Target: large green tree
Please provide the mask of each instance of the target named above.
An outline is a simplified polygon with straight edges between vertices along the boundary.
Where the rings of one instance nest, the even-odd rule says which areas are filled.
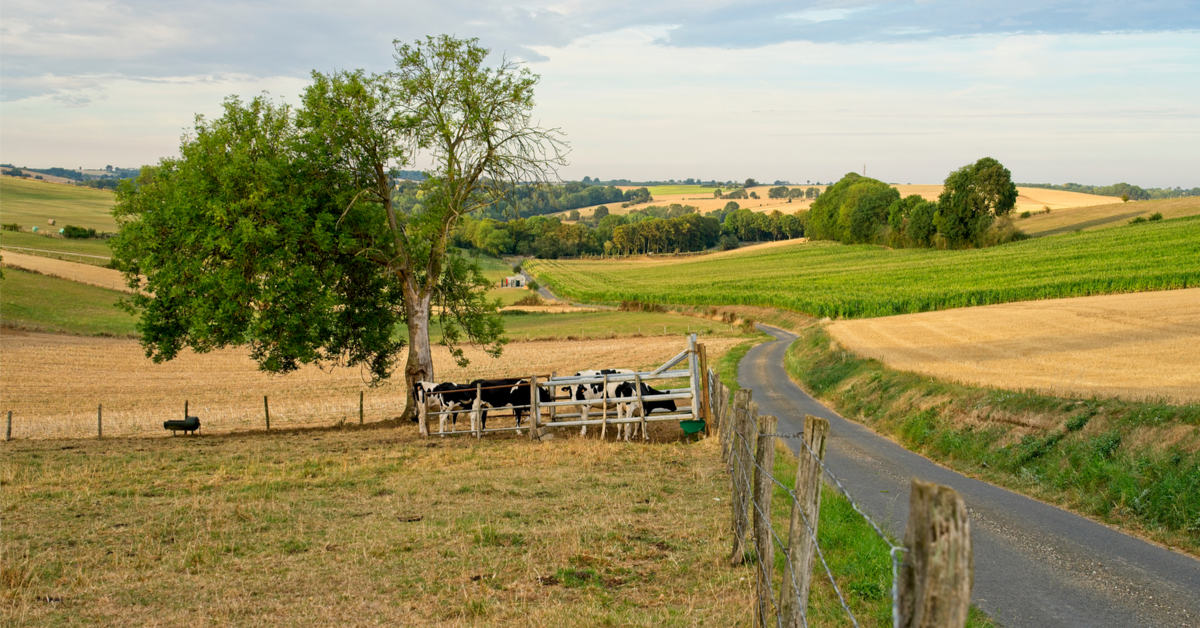
[[[993,158],[985,157],[972,164],[966,165],[951,173],[944,182],[943,190],[939,197],[936,223],[938,231],[945,239],[947,245],[954,248],[973,245],[980,246],[987,231],[997,217],[1004,216],[1014,208],[1018,193],[1009,170]]]
[[[379,75],[360,72],[315,73],[297,111],[258,97],[247,104],[230,97],[222,117],[211,122],[198,116],[193,134],[184,138],[178,158],[166,158],[120,189],[114,213],[122,227],[112,247],[132,286],[145,276],[145,289],[131,299],[147,355],[158,361],[174,358],[184,346],[203,351],[230,345],[247,345],[263,370],[285,373],[306,364],[359,366],[376,382],[391,375],[405,346],[409,349],[404,372],[409,383],[434,378],[429,332],[433,309],[442,317],[443,337],[461,363],[464,357],[457,345],[464,338],[500,353],[502,328],[495,304],[485,299],[486,282],[477,267],[448,247],[449,235],[462,215],[498,202],[518,183],[545,182],[564,161],[565,146],[557,130],[541,128],[530,120],[537,76],[509,61],[492,68],[483,65],[488,52],[475,41],[442,36],[407,45],[396,42],[396,70]],[[414,163],[428,166],[415,204],[397,204],[393,187],[399,168]],[[406,416],[415,414],[410,384]],[[406,339],[395,332],[402,323],[407,327]]]

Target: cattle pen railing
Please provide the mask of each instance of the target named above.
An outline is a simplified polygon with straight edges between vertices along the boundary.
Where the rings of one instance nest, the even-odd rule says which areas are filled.
[[[897,545],[881,526],[868,516],[824,461],[830,424],[824,419],[807,414],[800,434],[778,434],[778,417],[760,414],[749,389],[739,389],[732,395],[714,371],[706,374],[710,423],[720,439],[721,451],[731,478],[732,565],[750,564],[754,573],[754,626],[809,627],[809,596],[815,579],[827,579],[847,620],[857,628],[859,623],[825,556],[830,548],[821,546],[819,534],[822,483],[839,492],[887,545],[892,565],[892,623],[895,628],[964,627],[969,613],[974,568],[970,516],[963,500],[952,488],[912,479],[909,516],[902,545]],[[797,470],[792,488],[774,476],[775,445],[780,440],[796,442]],[[778,532],[772,522],[772,502],[778,488],[790,499],[790,521]],[[778,549],[783,559],[777,563],[775,553]]]
[[[701,376],[708,370],[705,346],[697,343],[697,334],[689,334],[685,349],[652,371],[625,373],[613,373],[581,376],[533,375],[517,384],[491,388],[528,388],[529,403],[508,405],[494,410],[512,409],[513,414],[527,413],[530,420],[526,426],[484,428],[482,416],[494,408],[484,407],[482,392],[489,389],[477,384],[471,409],[431,410],[429,406],[430,395],[425,395],[417,414],[421,436],[430,436],[430,424],[436,417],[440,429],[435,433],[442,436],[472,435],[478,438],[486,434],[529,430],[531,439],[544,438],[550,428],[598,426],[603,436],[609,426],[618,427],[634,424],[641,426],[643,439],[647,440],[646,424],[655,422],[703,420],[707,414],[708,378]],[[558,392],[565,387],[573,388],[580,385],[599,385],[602,392],[600,398],[581,400]],[[657,394],[643,394],[643,383],[687,378],[687,387],[666,389]],[[676,401],[676,411],[663,414],[645,412],[645,403],[657,401]],[[608,397],[609,384],[633,382],[634,397]],[[470,419],[470,429],[445,429],[446,418],[467,413]],[[642,409],[637,417],[621,416],[620,410],[623,404]],[[552,401],[542,401],[539,391],[544,391]],[[559,408],[581,408],[573,412],[560,412]],[[689,402],[684,409],[678,407],[680,401]],[[582,410],[585,406],[589,408],[586,419]],[[548,420],[543,422],[543,410]]]

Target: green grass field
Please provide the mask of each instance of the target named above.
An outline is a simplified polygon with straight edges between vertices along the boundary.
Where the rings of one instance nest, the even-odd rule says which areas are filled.
[[[104,266],[108,260],[82,256],[112,257],[106,239],[70,239],[58,237],[49,237],[38,234],[22,232],[0,231],[0,247],[11,249],[15,252],[51,257],[70,261]],[[22,251],[21,248],[34,249],[41,251],[53,251],[53,253]]]
[[[124,295],[119,292],[10,268],[6,268],[0,283],[0,318],[6,326],[43,331],[89,335],[131,336],[135,334],[135,318],[114,305]]]
[[[27,230],[35,226],[40,230],[47,229],[57,230],[68,224],[110,232],[118,230],[116,223],[110,212],[115,202],[113,192],[69,185],[25,180],[9,177],[0,177],[0,223],[17,223]],[[46,223],[49,218],[57,221],[53,227]]]
[[[797,243],[737,253],[648,262],[533,260],[525,266],[556,293],[579,301],[614,302],[625,300],[678,304],[733,304],[778,307],[817,316],[870,317],[1006,302],[1200,286],[1200,216],[1041,238],[983,249],[950,251],[919,249],[894,250],[868,245],[849,246],[828,242]]]

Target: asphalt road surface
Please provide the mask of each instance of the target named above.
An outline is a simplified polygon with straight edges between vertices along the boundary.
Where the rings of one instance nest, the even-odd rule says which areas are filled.
[[[912,477],[949,486],[958,491],[972,513],[975,567],[974,602],[1004,627],[1200,627],[1200,560],[1151,544],[1074,514],[947,469],[905,449],[860,424],[844,419],[812,398],[787,377],[783,364],[784,351],[796,335],[760,324],[759,328],[777,339],[753,348],[739,365],[739,385],[752,390],[760,412],[779,417],[778,433],[800,433],[805,413],[820,416],[831,421],[825,464],[837,475],[863,509],[895,537],[901,540],[908,514],[909,483]],[[794,449],[800,445],[794,439],[789,443]]]

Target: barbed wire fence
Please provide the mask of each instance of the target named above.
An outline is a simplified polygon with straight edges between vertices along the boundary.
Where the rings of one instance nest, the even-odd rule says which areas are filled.
[[[892,623],[895,628],[964,626],[968,615],[973,574],[973,556],[968,511],[961,497],[951,488],[912,479],[910,509],[903,545],[896,545],[879,524],[865,512],[836,475],[823,463],[830,424],[824,419],[807,414],[801,434],[777,434],[778,420],[775,416],[761,415],[749,389],[739,389],[732,395],[713,370],[706,371],[709,413],[731,478],[732,565],[751,564],[755,578],[754,626],[810,627],[808,601],[814,578],[826,578],[849,622],[857,628],[860,624],[818,540],[822,483],[839,492],[888,547],[892,569]],[[774,476],[776,440],[798,441],[795,483],[791,488]],[[787,539],[781,538],[772,523],[772,500],[778,488],[792,501]],[[776,568],[775,551],[782,553],[782,568]]]

